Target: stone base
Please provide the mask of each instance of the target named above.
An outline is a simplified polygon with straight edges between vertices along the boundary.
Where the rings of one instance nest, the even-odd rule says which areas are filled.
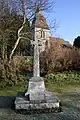
[[[36,111],[34,110],[42,112],[40,111],[42,111],[46,112],[44,111],[51,112],[58,112],[60,107],[59,105],[59,101],[57,97],[56,99],[55,95],[54,97],[51,92],[45,92],[45,100],[33,100],[29,101],[28,98],[30,96],[27,96],[25,97],[24,93],[19,93],[16,98],[15,101],[15,109],[18,110],[27,110],[28,112],[31,111],[29,112],[34,111]]]
[[[45,110],[49,110],[47,109],[52,110],[52,108],[54,112],[57,108],[58,111],[59,107],[59,101],[57,97],[50,92],[46,91],[43,78],[39,77],[32,77],[29,81],[28,89],[27,92],[23,93],[19,93],[16,98],[15,101],[15,108],[16,110],[20,110],[24,109],[23,110],[33,111],[37,110],[35,111],[41,110],[41,111]]]

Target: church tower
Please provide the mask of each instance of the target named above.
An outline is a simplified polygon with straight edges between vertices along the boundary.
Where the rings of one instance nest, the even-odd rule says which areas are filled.
[[[39,6],[38,5],[35,16],[32,22],[32,29],[33,39],[37,39],[41,41],[41,46],[39,47],[40,49],[40,53],[44,51],[45,49],[45,44],[48,39],[49,39],[50,35],[51,37],[49,27],[44,16],[43,16]]]

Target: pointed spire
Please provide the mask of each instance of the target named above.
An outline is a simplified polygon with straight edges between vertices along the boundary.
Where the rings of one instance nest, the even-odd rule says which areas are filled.
[[[45,18],[42,13],[42,11],[40,5],[40,0],[37,5],[35,3],[35,11],[36,9],[35,13],[34,20],[33,18],[32,25],[33,27],[37,27],[42,28],[49,29],[48,25]]]
[[[36,10],[36,13],[39,13],[37,12],[41,11],[40,4],[39,2]]]
[[[36,16],[40,14],[42,14],[41,7],[40,6],[40,2],[39,0],[36,10]]]

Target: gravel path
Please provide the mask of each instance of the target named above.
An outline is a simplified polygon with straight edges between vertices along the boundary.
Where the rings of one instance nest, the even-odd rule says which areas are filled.
[[[18,114],[13,110],[10,108],[10,104],[12,104],[11,101],[14,97],[0,97],[0,120],[80,120],[80,93],[74,92],[69,93],[71,92],[65,94],[59,95],[59,99],[60,98],[62,105],[62,112],[60,113],[49,113],[45,114],[47,113],[40,114],[26,115]],[[6,101],[7,105],[5,103]]]

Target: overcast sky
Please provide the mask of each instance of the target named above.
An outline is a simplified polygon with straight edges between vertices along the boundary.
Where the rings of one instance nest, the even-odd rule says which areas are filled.
[[[55,0],[55,6],[51,13],[49,12],[50,13],[46,13],[46,16],[48,23],[54,19],[55,17],[59,26],[56,31],[57,32],[52,32],[53,36],[57,36],[63,38],[65,40],[70,42],[71,44],[74,40],[74,38],[80,35],[80,0]],[[54,0],[49,0],[52,1]]]

